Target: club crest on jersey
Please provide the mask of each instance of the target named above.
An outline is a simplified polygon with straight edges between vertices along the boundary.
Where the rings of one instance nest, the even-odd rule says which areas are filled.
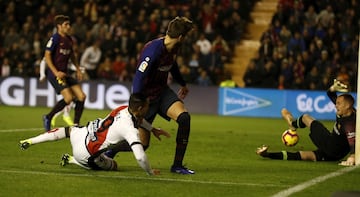
[[[148,62],[146,61],[142,61],[138,69],[140,72],[144,72],[146,69],[148,65]]]

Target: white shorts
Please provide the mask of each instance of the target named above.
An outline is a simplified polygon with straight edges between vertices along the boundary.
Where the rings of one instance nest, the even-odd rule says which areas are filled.
[[[72,128],[70,135],[70,141],[72,146],[73,156],[76,161],[83,165],[87,167],[89,167],[88,162],[89,157],[91,156],[87,149],[86,142],[86,138],[88,134],[87,128],[85,127],[72,127],[71,130]]]

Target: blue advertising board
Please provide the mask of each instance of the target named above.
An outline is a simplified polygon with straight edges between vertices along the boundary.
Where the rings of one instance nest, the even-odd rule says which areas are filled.
[[[259,89],[251,88],[219,88],[219,98],[218,111],[219,115],[236,116],[265,117],[280,118],[281,116],[280,112],[282,108],[286,108],[293,113],[294,116],[298,116],[305,113],[309,114],[319,120],[333,120],[335,117],[335,106],[327,96],[326,91],[316,91],[294,90]],[[356,101],[356,93],[350,93],[353,95]]]

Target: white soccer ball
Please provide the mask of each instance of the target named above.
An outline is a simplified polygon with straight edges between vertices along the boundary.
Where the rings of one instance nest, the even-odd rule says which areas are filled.
[[[299,137],[296,131],[288,129],[284,131],[282,135],[282,139],[281,137],[283,144],[284,142],[284,145],[288,146],[292,147],[290,146],[295,146],[298,142],[299,141]]]

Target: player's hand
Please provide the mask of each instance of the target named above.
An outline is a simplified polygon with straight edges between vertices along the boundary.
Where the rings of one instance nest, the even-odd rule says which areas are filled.
[[[178,97],[183,100],[187,95],[189,91],[190,90],[186,87],[188,86],[184,86],[180,88],[178,92]]]
[[[160,170],[156,169],[152,169],[152,175],[160,175]]]
[[[166,131],[159,128],[153,128],[152,131],[153,134],[160,142],[161,140],[160,136],[162,135],[167,137],[168,138],[172,137],[171,136],[170,133],[166,132]]]
[[[354,155],[350,155],[347,159],[348,160],[342,161],[338,164],[340,165],[345,166],[354,166],[355,164],[355,156]]]
[[[83,79],[83,73],[81,69],[79,68],[77,68],[76,71],[76,76],[79,81],[82,81]]]
[[[62,79],[66,77],[66,73],[65,73],[61,71],[57,71],[55,75],[57,77],[55,78]]]
[[[330,91],[335,92],[335,91],[338,92],[348,92],[348,88],[347,85],[336,79],[334,79],[334,83],[333,84],[330,88]]]

